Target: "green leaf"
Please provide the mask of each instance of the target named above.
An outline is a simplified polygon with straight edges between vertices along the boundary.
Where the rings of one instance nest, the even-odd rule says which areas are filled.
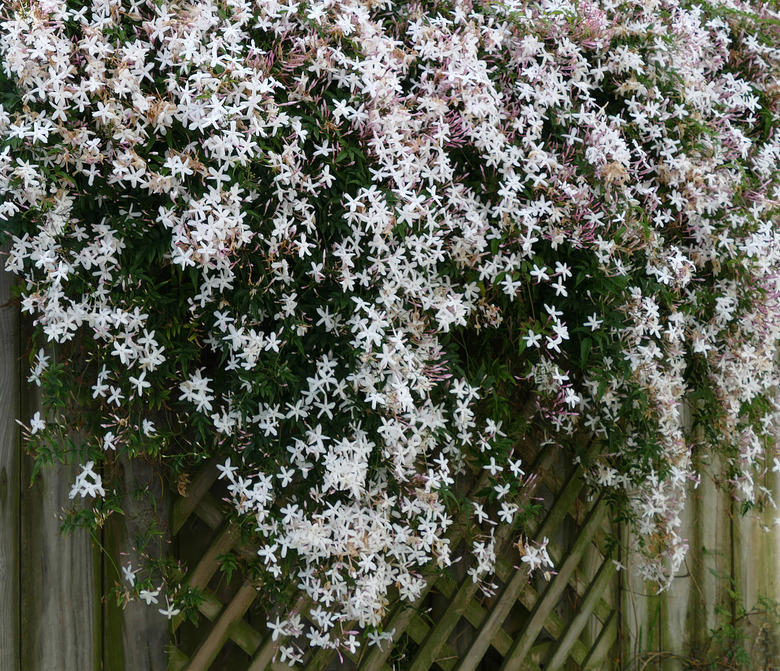
[[[238,567],[236,557],[232,553],[228,552],[223,554],[218,555],[217,559],[220,563],[220,569],[222,573],[224,573],[228,584],[230,583],[232,576],[236,571]]]
[[[591,350],[592,344],[592,338],[586,338],[581,341],[580,348],[580,365],[584,368],[586,364]]]

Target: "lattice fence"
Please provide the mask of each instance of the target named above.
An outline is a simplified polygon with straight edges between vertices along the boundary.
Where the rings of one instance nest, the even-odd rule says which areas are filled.
[[[416,604],[399,603],[387,615],[384,630],[394,630],[394,646],[360,648],[353,654],[318,649],[307,657],[302,668],[308,671],[343,669],[362,671],[390,671],[394,670],[496,671],[611,668],[618,636],[617,583],[606,503],[600,497],[589,502],[581,468],[567,467],[555,449],[542,450],[533,467],[541,475],[532,494],[544,503],[544,512],[530,537],[552,539],[548,548],[558,572],[547,582],[542,578],[529,582],[525,571],[514,568],[521,562],[515,547],[507,540],[499,550],[494,595],[486,596],[470,578],[461,562],[430,577],[425,593]],[[205,597],[199,609],[204,617],[196,624],[174,620],[174,643],[169,656],[169,671],[289,669],[275,657],[281,640],[273,641],[266,627],[267,614],[259,607],[258,591],[250,581],[233,579],[228,587],[219,572],[220,558],[230,551],[252,559],[257,550],[241,543],[237,530],[227,523],[215,466],[205,467],[190,484],[186,495],[174,504],[172,532],[182,537],[181,548],[190,551],[189,584],[202,589]],[[457,548],[462,541],[463,525],[452,525],[451,546]],[[302,599],[295,605],[305,618],[310,604]]]

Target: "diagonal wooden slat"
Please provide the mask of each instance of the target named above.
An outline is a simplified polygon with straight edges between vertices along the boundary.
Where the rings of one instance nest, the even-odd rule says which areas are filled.
[[[172,514],[172,534],[174,535],[178,533],[186,521],[198,506],[201,499],[208,491],[217,479],[218,473],[216,462],[212,461],[207,464],[198,474],[195,480],[190,484],[186,496],[179,497],[174,504]]]
[[[205,587],[219,567],[219,556],[228,553],[238,541],[238,533],[234,526],[228,524],[224,525],[202,557],[195,569],[188,578],[188,584],[198,587]]]
[[[464,615],[469,622],[475,629],[479,629],[483,622],[488,617],[489,613],[485,608],[474,599],[472,599],[465,610]],[[511,648],[513,640],[511,636],[501,627],[496,632],[490,644],[503,656],[507,655]],[[437,582],[437,586],[447,598],[451,598],[455,591],[455,587],[450,583],[446,583],[442,578]],[[538,671],[538,667],[532,664],[529,668],[530,671]],[[587,651],[583,651],[583,659]]]
[[[554,536],[569,517],[581,529],[567,556],[550,540],[549,553],[562,565],[552,583],[540,595],[506,552],[499,552],[495,575],[504,585],[489,609],[484,606],[470,577],[456,581],[451,568],[428,578],[425,592],[415,605],[397,604],[383,624],[384,631],[394,630],[395,644],[405,635],[420,646],[407,671],[426,671],[433,669],[472,671],[482,662],[489,646],[504,658],[502,670],[562,668],[568,659],[582,668],[597,668],[615,640],[616,624],[613,608],[602,596],[614,573],[610,551],[600,549],[606,545],[601,525],[606,506],[600,501],[590,509],[581,499],[584,483],[580,467],[565,480],[560,469],[548,468],[554,459],[552,450],[540,450],[533,470],[545,475],[537,480],[535,490],[544,482],[548,491],[559,491],[545,517],[531,536],[538,540]],[[274,659],[282,640],[275,641],[252,628],[242,617],[252,600],[247,597],[246,607],[236,609],[234,600],[223,608],[218,598],[205,587],[218,567],[217,555],[233,551],[251,560],[257,553],[240,542],[237,531],[231,533],[224,506],[209,490],[217,480],[214,471],[204,479],[200,473],[189,490],[198,500],[177,510],[178,529],[194,513],[216,534],[190,577],[192,586],[202,586],[204,599],[199,610],[216,624],[190,660],[181,650],[173,650],[169,659],[170,671],[206,669],[230,637],[251,657],[249,671],[288,668]],[[393,671],[387,661],[393,646],[364,648],[334,660],[335,650],[318,649],[303,668],[307,671],[323,671],[334,668],[362,671]],[[455,654],[450,638],[464,618],[476,633],[463,659]],[[422,617],[433,587],[450,605],[434,624]],[[570,622],[554,612],[566,588],[578,597],[579,607]],[[516,617],[508,631],[504,628],[506,617],[518,600],[531,615],[524,617],[518,639],[509,633],[519,626]],[[601,566],[593,581],[577,570],[589,547]],[[604,623],[591,649],[578,638],[593,617]],[[462,519],[451,527],[451,546],[457,546],[466,530]],[[305,618],[310,604],[299,602],[296,609]],[[592,440],[584,447],[589,456],[598,449]],[[552,640],[539,638],[543,628]],[[548,466],[540,469],[542,458]]]
[[[474,582],[470,576],[466,576],[454,597],[451,601],[447,610],[437,625],[427,638],[423,646],[418,652],[408,671],[425,671],[431,667],[436,660],[437,656],[465,611],[467,606],[479,588],[478,582]]]
[[[416,643],[423,644],[427,639],[432,629],[428,624],[421,616],[417,615],[413,619],[407,632]],[[434,662],[446,671],[450,671],[454,666],[456,657],[450,645],[445,641],[440,647],[438,654]],[[432,661],[431,666],[425,668],[430,668],[434,665]]]
[[[387,631],[396,631],[393,642],[395,644],[412,622],[425,599],[435,583],[434,579],[429,578],[423,591],[414,606],[410,604],[400,603],[392,611],[383,628]],[[386,667],[385,661],[393,646],[388,645],[381,648],[374,647],[359,664],[360,671],[377,671]],[[307,666],[307,671],[325,668],[324,664],[335,656],[335,651],[321,650],[317,654],[311,664]],[[450,547],[457,547],[465,532],[464,524],[454,524],[447,535],[450,542]],[[480,479],[474,489],[481,488],[484,483],[485,479]],[[415,631],[420,631],[420,627],[416,626]]]
[[[451,656],[447,657],[446,663],[441,659],[440,652],[460,620],[467,612],[471,603],[479,588],[479,583],[474,581],[468,575],[463,581],[452,599],[448,608],[433,631],[428,636],[409,667],[409,671],[425,671],[435,662],[443,668],[451,668],[455,666],[458,660]],[[507,526],[503,528],[501,533],[496,539],[497,554],[501,554],[507,543],[511,528]],[[580,488],[572,487],[572,496],[576,496]],[[566,515],[562,505],[562,515]]]
[[[476,627],[483,621],[487,615],[486,611],[472,598],[467,605],[463,613],[468,621]],[[500,627],[491,643],[495,643],[501,653],[506,653],[508,646],[511,642],[509,635]],[[447,582],[440,579],[438,585],[445,595],[449,598],[454,590],[454,588],[447,590],[445,586]],[[588,649],[578,643],[577,657],[583,659]],[[554,526],[554,518],[549,516],[548,521],[550,527]],[[379,653],[374,653],[372,661],[379,657]],[[563,627],[563,622],[558,629],[562,631]],[[383,660],[387,655],[382,655]],[[361,664],[361,669],[365,668]]]
[[[521,660],[525,658],[567,585],[570,577],[578,565],[596,530],[601,524],[607,511],[607,507],[602,498],[599,498],[590,513],[577,539],[574,543],[569,555],[529,616],[527,625],[521,636],[516,640],[510,653],[506,656],[500,671],[511,671],[516,668]]]
[[[553,641],[546,640],[544,641],[535,643],[532,647],[527,656],[522,662],[521,667],[523,671],[531,671],[532,667],[540,668],[538,665],[549,653],[553,645]]]
[[[467,606],[464,616],[473,627],[478,630],[489,613],[480,603],[473,599]],[[512,638],[503,628],[499,628],[490,644],[503,656],[507,654],[512,644]],[[450,599],[455,592],[456,586],[449,576],[443,576],[435,585],[446,598]]]
[[[206,638],[202,642],[192,657],[185,671],[206,671],[228,639],[230,627],[234,622],[241,618],[257,595],[256,587],[250,583],[244,583],[232,600],[225,608]]]
[[[556,640],[562,636],[566,626],[566,622],[558,615],[553,611],[548,617],[544,625],[544,629]],[[521,592],[519,596],[519,600],[531,613],[541,597],[529,584]],[[580,664],[586,657],[588,653],[588,648],[580,641],[576,640],[570,652],[570,656],[576,663]],[[507,652],[504,657],[509,653]]]
[[[172,647],[169,651],[169,657],[167,671],[183,671],[189,662],[189,657],[182,651],[175,647]]]
[[[283,639],[280,638],[274,641],[272,636],[268,635],[263,641],[256,651],[251,661],[247,671],[264,671],[273,664],[274,657],[278,650],[279,646],[283,643]],[[308,609],[311,603],[310,598],[301,595],[298,599],[294,608],[295,612],[302,612]]]
[[[194,587],[202,590],[206,586],[218,567],[218,556],[230,550],[237,540],[237,533],[231,525],[225,524],[222,529],[201,558],[194,570],[186,576],[186,582],[190,587]],[[172,624],[172,629],[175,633],[183,620],[181,615],[174,618]]]
[[[360,667],[360,671],[383,671],[386,665],[386,660],[395,645],[410,626],[417,613],[417,609],[421,606],[434,584],[433,580],[429,582],[415,605],[402,603],[397,605],[384,627],[385,631],[394,631],[392,645],[388,643],[380,647],[375,647],[370,651]]]
[[[572,647],[590,618],[593,610],[605,589],[615,574],[616,570],[610,555],[604,561],[597,575],[587,591],[583,600],[580,604],[576,615],[569,623],[562,637],[558,640],[556,649],[550,658],[545,664],[545,668],[556,669],[563,665]]]
[[[503,623],[519,595],[527,583],[527,575],[522,571],[516,571],[510,580],[505,585],[497,601],[492,608],[490,614],[477,634],[465,656],[461,660],[456,671],[474,671],[484,656],[494,636]],[[538,540],[551,535],[560,525],[583,486],[582,470],[578,469],[572,474],[562,492],[535,534]]]
[[[566,626],[563,619],[554,612],[551,613],[545,626],[545,630],[552,636],[557,639],[561,637]],[[539,595],[532,585],[528,584],[521,591],[517,600],[530,612],[538,601]],[[497,564],[497,575],[504,583],[510,578],[516,569],[506,558],[499,557]],[[575,641],[571,656],[580,664],[587,655],[588,651],[587,647],[579,641]],[[503,626],[496,633],[490,643],[505,657],[512,642],[511,639],[508,646],[499,648],[496,641],[504,632]],[[599,603],[610,609],[603,600]]]
[[[586,579],[584,574],[577,570],[568,585],[578,597],[583,598],[590,586],[591,580]],[[598,554],[599,560],[602,564],[605,557],[613,557],[614,551],[611,545],[606,544],[600,536],[604,531],[603,527],[598,530],[593,540],[593,548]],[[614,609],[614,605],[607,602],[603,596],[597,600],[592,613],[602,622],[606,621]],[[548,552],[556,565],[560,565],[565,558],[564,552],[552,539],[548,545]],[[560,633],[554,633],[550,627],[557,627],[555,614],[553,613],[545,628],[548,632],[556,638],[560,638]],[[583,645],[577,654],[578,664],[584,659],[588,649]],[[502,576],[505,569],[503,565],[499,562],[497,575]],[[520,599],[525,605],[529,598],[521,594]],[[535,603],[535,597],[530,603]],[[555,630],[560,632],[561,628]]]
[[[396,643],[401,635],[413,621],[413,611],[408,610],[397,610],[385,626],[385,630],[395,631],[394,640]],[[389,647],[384,649],[376,648],[371,651],[365,660],[360,666],[360,671],[377,671],[383,667],[390,651]],[[550,451],[542,451],[534,462],[534,471],[545,472],[552,462],[553,456]],[[463,613],[470,620],[478,620],[481,607],[476,604],[472,598],[466,601]],[[445,645],[438,635],[437,637],[426,643],[429,651],[425,653],[428,657],[433,647]],[[418,604],[422,603],[434,581],[429,581],[428,585]],[[484,474],[473,491],[478,491],[484,484]],[[450,598],[455,591],[454,586],[450,589],[445,588],[447,597]],[[438,583],[440,588],[447,583],[441,578]],[[452,621],[448,618],[444,623],[449,627]],[[445,663],[448,668],[454,664],[449,660]],[[459,617],[452,618],[456,625]],[[455,546],[458,542],[452,542],[451,547]],[[427,629],[427,625],[421,623],[423,627]],[[416,627],[415,631],[419,631],[420,627]],[[437,662],[441,667],[443,662]],[[418,657],[422,654],[421,650]]]
[[[253,628],[245,621],[241,619],[231,624],[229,631],[229,637],[235,642],[250,656],[255,653],[262,641],[262,637],[260,633]],[[204,615],[208,620],[212,622],[217,619],[223,608],[223,603],[209,590],[203,590],[201,602],[198,607],[200,613]]]
[[[567,623],[553,611],[544,626],[545,630],[556,640],[562,637]],[[521,591],[517,600],[531,612],[539,599],[539,595],[532,585],[528,584]],[[508,580],[516,569],[506,558],[498,557],[496,574],[504,583]],[[601,622],[606,622],[614,611],[614,607],[601,598],[596,604],[593,611]],[[580,640],[575,640],[569,656],[578,664],[582,664],[588,654],[588,649]],[[508,649],[498,648],[497,639],[504,631],[502,627],[496,633],[490,644],[504,656]],[[575,581],[569,584],[576,588],[578,583]],[[579,595],[580,590],[575,589]]]
[[[436,582],[436,577],[428,579],[426,586],[414,606],[407,604],[399,603],[383,625],[384,630],[394,632],[392,644],[396,644],[412,622],[418,609],[420,609],[430,591]],[[386,660],[393,648],[390,644],[379,647],[374,647],[360,663],[360,671],[386,671]],[[465,534],[465,524],[456,522],[451,528],[447,535],[451,548],[456,548]],[[472,490],[476,492],[483,488],[487,480],[487,473],[482,473]]]
[[[246,654],[251,656],[258,648],[262,642],[262,636],[257,630],[253,628],[243,619],[238,619],[229,625],[228,634],[229,638],[235,642]]]
[[[197,609],[209,620],[217,622],[200,646],[199,651],[211,637],[212,643],[215,630],[222,637],[217,646],[216,655],[229,637],[250,656],[260,647],[262,636],[241,618],[246,608],[242,611],[236,610],[239,603],[235,599],[225,608],[220,600],[206,586],[219,566],[218,556],[234,550],[248,558],[256,556],[253,548],[239,544],[238,530],[225,520],[224,507],[208,490],[206,485],[214,485],[216,470],[214,464],[208,464],[198,476],[190,489],[192,500],[187,507],[180,506],[178,510],[180,528],[194,512],[208,527],[217,533],[195,568],[187,577],[187,584],[201,590],[202,599]],[[191,661],[181,650],[173,649],[169,664],[178,669],[198,668],[190,666],[198,661],[195,656]],[[245,584],[239,592],[246,599],[251,595],[247,607],[256,595],[256,588],[249,592]],[[176,630],[183,620],[180,615],[172,621],[172,632]]]
[[[366,654],[365,658],[360,660],[359,667],[361,671],[376,671],[387,666],[385,661],[391,649],[388,645],[387,649],[375,648]],[[396,632],[395,643],[415,620],[413,611],[405,619],[398,611],[394,611],[384,629]],[[306,666],[306,671],[322,671],[330,660],[335,656],[335,652],[331,650],[321,650],[316,654],[314,659]],[[546,472],[555,457],[551,451],[541,451],[534,462],[533,468],[534,472]],[[450,547],[456,547],[460,541],[465,531],[464,524],[454,524],[448,537],[450,541]],[[479,617],[480,607],[471,599],[466,606],[465,614],[469,620],[475,620]],[[478,470],[479,477],[472,490],[473,494],[485,487],[487,482],[487,474]],[[447,661],[437,658],[437,663],[444,668],[451,668],[456,660],[454,656],[449,654],[449,650],[446,645],[442,649],[448,651]],[[427,586],[417,604],[421,604],[428,594],[436,577],[429,577]],[[428,625],[421,621],[415,623],[414,633],[418,634],[424,628],[427,633]],[[416,642],[422,642],[422,636],[419,641],[416,637]],[[446,572],[443,577],[448,577]],[[528,494],[529,500],[532,495]]]
[[[202,495],[195,508],[194,512],[211,530],[216,531],[223,523],[225,518],[224,507],[209,491]]]
[[[566,622],[554,612],[549,616],[544,629],[557,640],[562,637]],[[518,597],[518,601],[531,611],[540,597],[532,585],[528,584],[523,589]],[[512,563],[504,557],[498,557],[496,574],[502,582],[507,582],[516,570]],[[601,622],[606,622],[614,611],[614,607],[607,603],[603,598],[599,598],[592,611]],[[582,664],[588,654],[588,648],[576,639],[569,654],[578,664]],[[569,584],[579,596],[584,596],[590,583],[576,576]],[[496,640],[505,632],[501,627],[491,641],[492,646],[504,656],[507,652],[503,647],[499,647]],[[563,555],[562,551],[558,551],[555,555],[560,559]],[[557,547],[551,541],[547,549]],[[472,622],[475,628],[479,628],[477,624]]]
[[[208,527],[214,531],[221,527],[225,520],[224,508],[224,504],[209,492],[203,495],[194,512]],[[234,547],[235,552],[245,559],[250,560],[257,558],[257,545],[250,543],[237,543]]]
[[[582,667],[584,671],[588,671],[592,669],[601,669],[603,661],[616,638],[618,633],[619,613],[615,608],[610,614],[594,644],[587,656],[582,663]]]

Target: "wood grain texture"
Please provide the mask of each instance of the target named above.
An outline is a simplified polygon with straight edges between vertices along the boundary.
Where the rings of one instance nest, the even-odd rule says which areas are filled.
[[[210,666],[229,637],[229,632],[231,625],[242,617],[256,596],[257,592],[256,587],[250,583],[244,583],[231,602],[227,605],[211,630],[191,659],[187,667],[187,671],[207,671]]]
[[[123,490],[122,508],[125,514],[112,518],[106,528],[105,546],[119,569],[130,562],[136,567],[140,566],[139,552],[156,559],[167,553],[169,545],[170,496],[165,492],[160,478],[152,466],[138,459],[131,461],[122,457],[116,465],[116,476]],[[119,609],[111,598],[105,605],[105,622],[103,640],[105,671],[154,671],[166,668],[170,628],[169,621],[159,613],[158,607],[139,601],[129,603],[124,609]],[[108,595],[115,584],[124,580],[111,562],[103,561],[103,593]]]
[[[79,466],[60,465],[42,470],[31,485],[33,459],[26,454],[21,461],[20,501],[22,570],[21,577],[21,670],[26,671],[96,671],[102,667],[102,647],[101,594],[99,578],[99,559],[88,531],[80,530],[67,537],[60,533],[62,511],[70,502],[68,495]],[[41,409],[39,389],[23,388],[21,394],[21,417],[26,420]],[[27,325],[23,320],[21,334],[23,358],[29,339]]]
[[[24,523],[22,529],[22,550],[24,558],[22,577],[22,668],[26,671],[78,670],[100,669],[100,596],[95,584],[95,557],[88,532],[81,530],[68,537],[60,535],[60,513],[68,498],[71,475],[65,467],[44,470],[37,478],[33,486],[22,488],[21,506]],[[23,480],[29,482],[29,470]]]
[[[579,606],[576,614],[568,624],[565,631],[556,643],[555,649],[545,664],[545,668],[554,669],[562,667],[575,643],[578,641],[580,634],[587,624],[594,609],[603,592],[609,584],[615,572],[615,568],[610,556],[606,557],[596,577],[589,587],[582,602]]]
[[[19,581],[20,559],[19,490],[20,468],[19,433],[16,420],[19,410],[19,368],[18,364],[19,334],[18,306],[5,306],[10,299],[11,275],[0,269],[0,305],[5,305],[0,310],[0,671],[18,671],[20,661],[20,604]]]
[[[686,509],[681,518],[680,536],[687,539],[690,547],[685,562],[668,591],[657,594],[653,585],[643,583],[635,574],[635,561],[626,561],[628,569],[623,575],[621,619],[623,664],[647,663],[647,670],[666,669],[673,659],[705,662],[712,649],[712,632],[736,624],[745,634],[743,644],[756,668],[775,668],[779,658],[780,623],[759,611],[748,617],[740,617],[740,609],[751,611],[763,598],[780,601],[780,526],[775,525],[776,511],[769,505],[743,516],[724,488],[716,484],[715,477],[722,465],[715,457],[699,465],[701,485],[689,489]],[[777,481],[772,495],[777,499]]]
[[[762,668],[777,668],[780,657],[780,623],[775,619],[767,619],[763,614],[765,609],[761,602],[767,599],[780,602],[780,531],[779,511],[769,505],[755,509],[745,516],[735,516],[732,526],[733,542],[733,573],[737,589],[746,610],[754,613],[746,618],[747,649],[754,663]],[[774,500],[780,502],[780,491],[777,472],[772,474],[771,493]]]
[[[558,602],[572,575],[577,569],[582,558],[592,541],[594,535],[606,516],[607,508],[602,499],[598,499],[595,503],[568,554],[539,601],[529,615],[528,622],[520,636],[516,639],[513,647],[503,661],[501,671],[514,671],[527,655],[550,615]]]

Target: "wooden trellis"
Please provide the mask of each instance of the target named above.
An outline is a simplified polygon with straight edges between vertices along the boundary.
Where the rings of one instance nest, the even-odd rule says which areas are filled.
[[[323,651],[307,661],[307,669],[457,669],[567,669],[592,668],[658,671],[708,651],[713,631],[723,624],[722,614],[752,607],[763,598],[780,600],[780,562],[776,561],[780,535],[776,509],[768,505],[742,519],[730,498],[706,472],[719,470],[703,463],[701,487],[689,489],[689,504],[682,516],[681,536],[690,539],[692,550],[670,589],[659,595],[632,573],[632,556],[619,558],[629,567],[618,582],[600,519],[605,516],[602,501],[588,501],[580,476],[549,450],[532,470],[543,474],[535,495],[545,500],[546,517],[530,535],[553,538],[550,549],[559,573],[549,584],[539,580],[530,585],[513,569],[519,560],[510,547],[497,565],[498,591],[493,599],[484,598],[466,578],[463,562],[432,579],[421,602],[389,613],[386,628],[397,630],[393,650],[368,649],[342,662]],[[30,487],[31,459],[24,453],[15,417],[29,417],[37,409],[18,358],[27,341],[9,294],[10,276],[0,272],[0,353],[0,585],[0,670],[5,671],[50,671],[54,669],[93,671],[160,671],[162,661],[157,655],[169,636],[167,621],[153,608],[137,602],[122,610],[107,596],[115,582],[122,580],[120,569],[102,557],[86,532],[67,539],[58,535],[58,514],[66,503],[74,474],[66,468],[44,471]],[[220,584],[217,557],[228,552],[253,557],[254,549],[242,545],[234,528],[227,522],[214,467],[199,472],[185,497],[176,502],[172,522],[180,556],[188,556],[190,583],[204,585],[203,617],[196,627],[177,621],[168,658],[170,669],[255,670],[288,668],[272,662],[277,644],[269,637],[255,590],[234,577],[229,590]],[[778,669],[780,625],[757,614],[749,622],[747,645],[755,668]],[[120,531],[125,521],[105,530],[97,540],[112,551],[118,564],[126,566],[134,533]],[[125,518],[142,527],[146,518],[131,501]],[[127,482],[146,481],[137,470],[125,474]],[[158,502],[167,520],[168,496],[160,495]],[[780,502],[779,474],[770,492]],[[150,470],[148,483],[159,480]]]
[[[618,630],[616,567],[607,538],[607,505],[601,497],[589,502],[580,467],[563,476],[560,458],[553,449],[542,452],[534,468],[543,475],[537,482],[535,496],[545,500],[545,513],[529,537],[539,540],[550,538],[549,550],[558,571],[547,583],[542,578],[529,582],[525,570],[517,569],[519,554],[507,540],[500,549],[493,596],[485,596],[459,564],[430,577],[425,592],[416,604],[399,603],[386,619],[384,630],[394,631],[393,646],[360,648],[353,654],[320,649],[307,656],[303,668],[307,671],[354,669],[358,671],[390,671],[394,669],[459,671],[492,670],[588,669],[609,667],[609,652],[615,648]],[[219,557],[230,551],[252,558],[257,550],[241,544],[236,529],[225,520],[225,505],[213,492],[218,485],[216,466],[210,465],[199,473],[184,496],[174,504],[172,530],[177,535],[188,526],[187,546],[193,533],[208,540],[197,563],[188,575],[188,583],[203,590],[202,619],[196,629],[191,626],[187,642],[177,635],[182,623],[174,620],[174,644],[169,656],[169,671],[220,669],[259,671],[290,668],[275,659],[280,641],[273,641],[265,626],[266,614],[252,612],[259,591],[248,580],[228,592],[219,582]],[[455,524],[451,537],[452,547],[458,548],[464,528]],[[309,605],[301,598],[296,607],[305,616]]]

